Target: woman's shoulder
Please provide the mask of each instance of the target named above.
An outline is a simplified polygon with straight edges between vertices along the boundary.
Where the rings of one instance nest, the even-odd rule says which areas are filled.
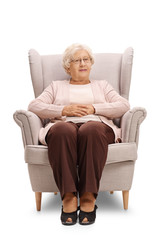
[[[50,84],[51,88],[53,89],[57,89],[61,88],[66,87],[67,84],[69,84],[69,81],[67,80],[53,80]]]
[[[48,84],[48,88],[47,86],[44,91],[47,91],[52,93],[52,94],[56,92],[57,91],[59,90],[57,89],[65,88],[69,81],[65,80],[54,80],[52,81],[51,81],[49,85]]]
[[[62,85],[70,83],[69,82],[69,80],[53,80],[51,83],[51,85]]]
[[[106,93],[110,91],[114,89],[113,88],[111,84],[106,80],[95,80],[91,81],[92,83],[92,85],[94,89],[98,88],[102,90],[102,91],[106,91],[104,92]]]
[[[91,80],[91,83],[95,85],[98,85],[103,87],[107,85],[108,85],[108,81],[106,80]]]

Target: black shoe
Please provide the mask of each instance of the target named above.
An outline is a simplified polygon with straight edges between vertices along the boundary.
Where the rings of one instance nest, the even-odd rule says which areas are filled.
[[[69,213],[67,213],[63,212],[63,206],[62,208],[61,217],[61,221],[63,225],[67,225],[68,226],[73,225],[77,223],[77,210],[73,212]],[[72,219],[72,222],[67,222],[67,219],[70,218]]]
[[[79,224],[84,225],[89,225],[94,223],[96,218],[96,209],[98,208],[97,205],[95,205],[94,210],[91,212],[85,212],[81,210],[80,209],[79,218]],[[83,222],[84,218],[86,218],[89,220],[87,222]]]

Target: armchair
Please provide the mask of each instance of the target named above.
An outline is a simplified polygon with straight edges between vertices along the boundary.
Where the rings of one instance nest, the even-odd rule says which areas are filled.
[[[100,191],[110,191],[111,194],[114,191],[122,191],[123,197],[123,203],[124,209],[128,209],[128,203],[129,191],[131,188],[134,170],[135,162],[137,159],[137,155],[139,132],[140,125],[146,116],[146,111],[144,108],[136,107],[125,113],[121,119],[115,119],[115,123],[122,129],[122,143],[109,144],[109,147],[107,160],[103,172],[100,184]],[[48,150],[46,146],[40,144],[38,138],[40,128],[46,123],[37,116],[31,112],[23,110],[18,110],[13,115],[14,119],[21,129],[24,147],[25,162],[28,164],[28,168],[32,189],[35,193],[37,210],[41,211],[41,200],[42,192],[58,192],[58,189],[54,180],[53,173],[48,160]],[[95,54],[95,63],[92,68],[91,75],[91,79],[106,79],[120,95],[128,99],[130,86],[133,55],[133,49],[130,47],[122,54],[103,53]],[[31,75],[35,97],[39,96],[45,88],[49,85],[52,80],[60,80],[69,79],[69,76],[66,74],[61,65],[61,55],[41,55],[35,50],[31,49],[29,52],[29,59]]]

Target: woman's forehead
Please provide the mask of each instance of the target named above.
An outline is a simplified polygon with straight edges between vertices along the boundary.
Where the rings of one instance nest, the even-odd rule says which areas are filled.
[[[83,57],[87,56],[88,58],[89,55],[87,51],[83,49],[81,50],[79,50],[74,53],[74,57]]]

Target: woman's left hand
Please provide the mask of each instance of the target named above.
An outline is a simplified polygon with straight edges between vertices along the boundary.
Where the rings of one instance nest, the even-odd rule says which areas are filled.
[[[84,105],[88,108],[86,109],[89,116],[89,114],[94,114],[95,113],[95,109],[94,109],[93,105],[89,104]]]

